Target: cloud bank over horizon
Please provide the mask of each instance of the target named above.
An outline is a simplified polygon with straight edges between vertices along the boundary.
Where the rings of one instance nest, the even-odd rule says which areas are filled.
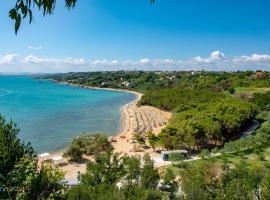
[[[34,73],[50,73],[73,72],[96,71],[134,70],[161,70],[165,71],[178,70],[198,70],[221,71],[255,70],[259,69],[264,70],[270,70],[270,55],[262,54],[242,55],[240,56],[228,57],[222,52],[217,50],[210,53],[208,57],[197,56],[186,59],[156,59],[144,58],[137,60],[109,60],[105,59],[97,60],[93,60],[85,58],[49,58],[36,56],[32,54],[25,56],[21,56],[15,53],[10,54],[0,55],[0,73],[21,73],[25,72]],[[40,47],[37,49],[41,49],[44,47]]]

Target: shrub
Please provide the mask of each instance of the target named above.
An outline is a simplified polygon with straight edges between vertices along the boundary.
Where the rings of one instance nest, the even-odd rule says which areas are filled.
[[[200,155],[203,160],[204,158],[204,160],[209,158],[211,155],[211,154],[208,149],[204,149],[202,150]]]

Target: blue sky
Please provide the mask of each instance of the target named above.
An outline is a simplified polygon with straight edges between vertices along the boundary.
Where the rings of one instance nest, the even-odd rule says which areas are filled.
[[[270,69],[270,0],[156,0],[156,5],[149,5],[149,0],[78,0],[76,7],[70,11],[65,9],[63,1],[58,0],[54,15],[44,17],[36,10],[34,14],[34,23],[30,25],[26,22],[23,23],[17,37],[14,33],[14,24],[8,17],[8,11],[16,1],[6,2],[0,9],[0,72],[55,72],[78,71],[105,70],[130,69],[136,68],[149,70],[162,69],[202,69],[217,70]]]

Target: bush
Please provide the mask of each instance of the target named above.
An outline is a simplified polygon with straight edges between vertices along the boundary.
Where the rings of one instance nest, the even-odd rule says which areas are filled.
[[[204,160],[209,158],[211,155],[211,154],[208,149],[204,149],[202,150],[200,155],[203,160],[204,158]]]
[[[90,155],[96,155],[106,151],[112,148],[110,143],[108,140],[107,136],[101,135],[100,134],[94,135],[88,135],[84,134],[80,136],[75,138],[72,142],[69,148],[65,154],[65,155],[70,156],[71,160],[76,161],[80,161],[82,160],[82,156],[83,154]]]
[[[137,142],[141,145],[145,145],[145,140],[143,136],[141,135],[143,134],[138,133],[137,132],[134,136]]]
[[[79,145],[73,144],[72,144],[66,153],[66,155],[70,157],[71,160],[76,162],[77,161],[81,161],[82,159],[82,152]]]
[[[235,92],[235,87],[234,89],[233,87],[229,89],[230,94],[234,94]]]

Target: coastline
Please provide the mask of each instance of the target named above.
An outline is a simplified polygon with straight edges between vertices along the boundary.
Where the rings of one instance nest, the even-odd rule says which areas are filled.
[[[127,118],[129,117],[128,114],[128,107],[131,106],[136,106],[137,104],[141,99],[143,95],[143,94],[138,92],[132,91],[127,91],[123,90],[126,92],[129,92],[135,94],[136,98],[136,99],[124,105],[120,108],[121,115],[121,119],[119,120],[121,120],[120,124],[121,122],[121,127],[119,131],[115,135],[117,136],[124,135],[127,130],[129,126]]]
[[[142,156],[146,153],[150,154],[151,158],[158,158],[159,155],[150,149],[146,150],[141,149],[138,144],[134,140],[134,134],[139,133],[145,136],[148,131],[152,131],[154,134],[158,134],[167,124],[172,114],[172,113],[164,111],[154,107],[148,106],[137,106],[137,104],[142,98],[143,94],[139,92],[121,89],[107,88],[91,87],[72,84],[65,82],[59,82],[52,80],[50,80],[56,83],[61,84],[88,89],[97,90],[106,90],[122,92],[128,92],[133,94],[137,97],[134,100],[120,107],[120,127],[119,131],[115,134],[110,137],[114,139],[111,142],[115,152],[130,155],[135,155]],[[86,170],[86,163],[76,164],[68,162],[67,158],[63,158],[66,165],[60,168],[65,172],[65,178],[71,180],[75,180],[77,177],[77,172],[79,171],[83,174]],[[62,156],[65,149],[64,149],[51,153],[50,158],[57,156]],[[94,160],[93,156],[88,156],[84,155],[84,158],[88,160]],[[40,162],[43,160],[39,160]]]
[[[110,88],[105,88],[89,86],[83,86],[76,84],[65,82],[63,81],[59,82],[54,80],[50,80],[58,84],[61,84],[76,87],[87,89],[96,90],[102,90],[122,92],[126,92],[134,94],[136,97],[134,100],[120,107],[120,128],[117,133],[111,136],[115,137],[118,136],[123,135],[125,134],[127,130],[129,125],[127,124],[128,122],[127,117],[128,119],[128,115],[127,112],[128,106],[136,106],[136,105],[141,99],[143,95],[143,93],[140,93],[140,92],[122,89]]]
[[[132,139],[135,133],[140,133],[144,135],[149,131],[151,131],[155,134],[158,134],[167,124],[172,114],[171,112],[164,111],[160,109],[150,106],[142,106],[138,107],[137,104],[142,98],[143,94],[139,92],[125,89],[107,88],[96,87],[90,86],[84,86],[63,81],[50,80],[56,83],[61,84],[87,89],[96,90],[106,90],[111,91],[126,92],[134,94],[137,97],[132,101],[124,105],[120,109],[120,127],[119,131],[112,136],[118,142],[113,143],[116,152],[122,152],[127,153],[131,152],[131,149],[134,149],[134,144],[124,147],[123,139],[124,137],[129,144]]]

